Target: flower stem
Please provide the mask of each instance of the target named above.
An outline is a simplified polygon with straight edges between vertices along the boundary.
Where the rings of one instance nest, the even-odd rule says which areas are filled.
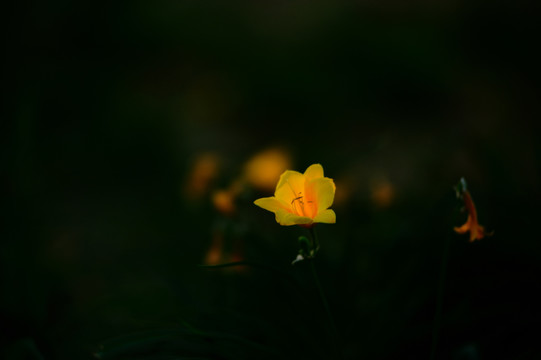
[[[313,255],[315,255],[319,249],[320,246],[316,231],[314,226],[313,226],[309,228],[310,233],[312,242],[312,247]]]
[[[329,307],[328,302],[323,290],[316,270],[314,257],[308,260],[316,287],[317,287],[320,298],[325,310],[330,328],[330,331],[333,338],[333,342],[336,354],[337,354],[337,359],[342,359],[343,357],[342,351],[340,350],[338,333]],[[309,229],[312,238],[314,250],[318,249],[319,245],[315,231],[313,227]]]
[[[436,359],[436,352],[439,338],[439,334],[441,325],[441,321],[443,304],[443,297],[444,293],[446,276],[448,260],[448,256],[451,239],[451,235],[448,235],[445,241],[443,252],[438,285],[437,300],[432,335],[432,344],[431,349],[430,360]]]

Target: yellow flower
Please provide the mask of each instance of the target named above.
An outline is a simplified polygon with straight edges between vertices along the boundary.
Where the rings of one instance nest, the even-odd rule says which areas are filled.
[[[276,221],[282,226],[299,225],[306,227],[310,227],[317,223],[336,223],[336,216],[333,210],[327,209],[333,204],[336,187],[331,178],[324,177],[323,167],[319,164],[314,164],[307,168],[303,175],[296,171],[287,170],[280,177],[273,197],[262,198],[255,201],[254,204],[264,209],[275,213]]]

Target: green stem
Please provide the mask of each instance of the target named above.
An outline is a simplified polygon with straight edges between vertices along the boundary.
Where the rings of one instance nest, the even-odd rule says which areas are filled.
[[[309,228],[310,236],[311,234],[312,245],[313,255],[315,255],[319,249],[320,246],[316,231],[314,226],[313,226]]]
[[[333,342],[338,359],[342,359],[343,357],[339,344],[339,338],[337,330],[325,295],[318,276],[315,265],[315,258],[310,258],[312,259],[308,259],[316,287],[317,287],[320,298],[325,310],[333,339]],[[316,233],[313,227],[309,229],[312,237],[314,248],[315,249],[319,248],[319,244],[318,242]]]
[[[443,297],[444,293],[446,276],[448,260],[448,256],[451,239],[451,235],[448,235],[445,242],[443,252],[438,287],[436,308],[433,327],[432,338],[432,342],[430,358],[432,360],[436,359],[436,352],[439,338],[439,334],[441,325],[441,321],[443,305]]]

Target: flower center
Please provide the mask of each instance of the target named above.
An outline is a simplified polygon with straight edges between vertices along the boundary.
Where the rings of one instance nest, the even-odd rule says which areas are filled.
[[[296,214],[300,216],[313,218],[314,212],[313,206],[313,202],[310,198],[306,198],[302,191],[296,191],[291,184],[287,180],[287,183],[292,192],[293,196],[291,201],[291,205],[292,213]]]
[[[297,197],[293,198],[291,202],[292,208],[294,212],[301,216],[305,216],[305,211],[303,198],[305,197],[303,195],[302,197],[302,192],[299,192]]]

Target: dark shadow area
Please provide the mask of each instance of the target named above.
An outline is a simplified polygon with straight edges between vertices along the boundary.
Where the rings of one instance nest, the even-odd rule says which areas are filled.
[[[413,1],[309,1],[203,2],[197,1],[141,2],[13,2],[5,11],[4,120],[1,125],[3,218],[0,247],[0,358],[10,359],[334,359],[332,337],[307,264],[291,266],[303,228],[278,226],[272,214],[252,204],[258,198],[272,195],[279,174],[286,168],[301,171],[318,162],[336,183],[336,225],[316,225],[322,245],[315,262],[340,338],[340,347],[346,359],[430,359],[443,248],[450,241],[436,359],[534,359],[541,355],[537,335],[541,320],[539,286],[541,247],[538,237],[540,187],[539,96],[538,15],[530,2]],[[465,176],[482,225],[494,235],[472,243],[452,230],[467,221],[452,187]],[[219,269],[198,266],[243,260],[257,264]]]

